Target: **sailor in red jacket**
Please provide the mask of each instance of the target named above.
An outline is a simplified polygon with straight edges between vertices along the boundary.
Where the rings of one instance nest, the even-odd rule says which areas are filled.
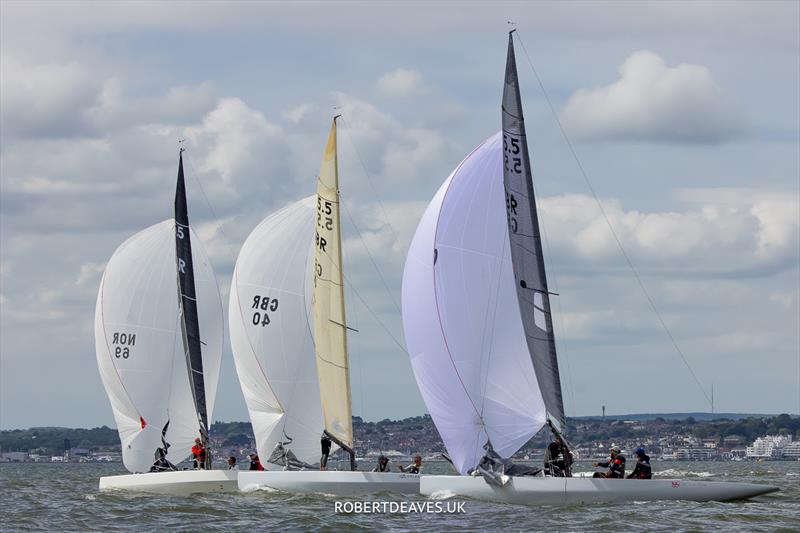
[[[206,450],[203,445],[200,438],[195,438],[195,443],[191,450],[194,460],[194,469],[205,469],[206,454]]]
[[[620,447],[612,446],[610,453],[610,457],[609,461],[595,463],[594,466],[597,467],[608,468],[607,473],[595,472],[593,477],[610,478],[624,478],[625,464],[626,459],[621,453]]]

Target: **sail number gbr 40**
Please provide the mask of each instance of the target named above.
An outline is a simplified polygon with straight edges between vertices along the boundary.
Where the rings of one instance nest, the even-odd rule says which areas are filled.
[[[279,305],[279,299],[267,296],[255,295],[253,298],[253,303],[251,307],[254,311],[252,317],[252,321],[253,325],[268,326],[271,322],[271,320],[268,312],[276,312]]]

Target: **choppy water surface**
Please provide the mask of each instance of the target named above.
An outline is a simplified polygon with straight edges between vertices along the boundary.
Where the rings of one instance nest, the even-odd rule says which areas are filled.
[[[800,531],[800,462],[790,462],[741,463],[683,462],[653,463],[662,476],[695,479],[755,482],[781,487],[781,492],[762,496],[747,502],[721,503],[659,502],[589,507],[528,507],[488,503],[464,499],[465,514],[383,514],[359,515],[335,514],[334,507],[337,498],[323,495],[299,495],[262,491],[244,494],[220,494],[173,497],[118,493],[98,493],[98,477],[123,473],[122,464],[0,464],[0,531],[190,531],[349,530],[416,531],[424,530],[597,531],[651,530],[656,531]],[[357,500],[362,501],[426,501],[423,497],[383,494]],[[447,464],[427,464],[428,473],[449,473]]]

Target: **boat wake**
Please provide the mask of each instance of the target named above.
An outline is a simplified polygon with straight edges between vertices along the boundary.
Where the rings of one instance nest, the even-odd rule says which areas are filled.
[[[662,471],[654,472],[654,477],[681,477],[679,478],[687,477],[706,478],[715,476],[719,475],[709,472],[700,472],[686,471],[675,469],[667,469]]]
[[[283,492],[277,489],[271,487],[254,484],[251,484],[240,488],[241,491],[247,493],[261,492],[274,493]]]
[[[430,494],[429,499],[434,500],[444,500],[452,498],[458,494],[450,490],[438,490],[440,491],[435,491]]]

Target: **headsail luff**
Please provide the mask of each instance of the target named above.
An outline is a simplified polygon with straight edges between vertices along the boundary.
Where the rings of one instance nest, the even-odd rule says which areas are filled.
[[[207,446],[208,436],[208,421],[201,345],[193,264],[183,167],[181,150],[179,157],[179,165],[175,201],[175,220],[176,266],[181,309],[181,326],[190,384],[199,424],[199,433],[204,446]],[[206,466],[209,467],[211,462],[211,453],[206,453]]]
[[[315,247],[315,265],[313,299],[315,351],[325,430],[334,441],[352,451],[353,441],[351,399],[347,346],[341,247],[336,130],[336,116],[329,134],[317,183],[317,205]]]
[[[509,36],[502,114],[504,168],[503,170],[510,246],[518,299],[528,346],[540,389],[549,419],[562,429],[565,423],[561,386],[553,331],[548,289],[528,149],[514,52],[512,31]]]

